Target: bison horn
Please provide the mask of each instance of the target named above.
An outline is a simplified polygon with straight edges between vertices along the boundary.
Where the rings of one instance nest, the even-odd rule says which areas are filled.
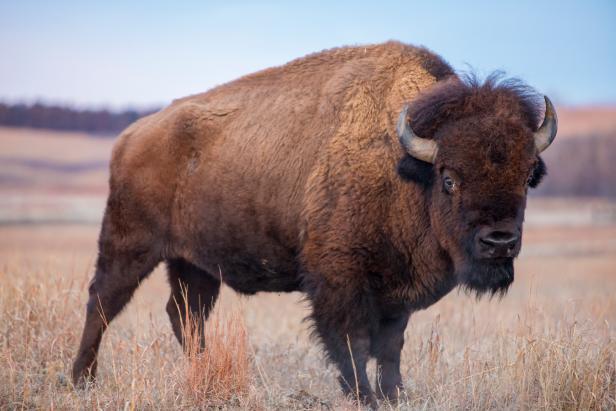
[[[544,96],[545,100],[545,114],[543,122],[539,129],[535,132],[534,137],[536,147],[539,152],[543,152],[553,141],[557,133],[557,129],[558,121],[555,109],[547,96]]]
[[[433,140],[422,138],[415,134],[408,123],[407,118],[409,108],[407,104],[403,109],[399,117],[397,128],[400,143],[412,157],[433,164],[437,155],[438,149],[437,143]]]

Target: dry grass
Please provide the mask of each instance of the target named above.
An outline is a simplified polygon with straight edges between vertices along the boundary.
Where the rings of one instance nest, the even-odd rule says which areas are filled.
[[[199,331],[193,318],[188,318],[185,325],[187,355],[182,355],[180,348],[168,329],[161,330],[150,317],[149,332],[145,335],[130,331],[111,336],[102,347],[103,354],[101,360],[107,366],[100,372],[98,385],[75,391],[70,382],[70,365],[79,339],[83,308],[77,290],[86,288],[86,281],[78,282],[48,269],[14,278],[15,271],[3,269],[0,273],[0,281],[3,285],[0,294],[0,409],[77,408],[159,408],[248,407],[251,403],[250,390],[252,362],[243,315],[237,309],[214,315],[207,324],[204,333],[208,344],[203,352],[197,348]]]
[[[246,300],[225,288],[205,330],[209,345],[202,354],[190,346],[185,356],[172,333],[164,308],[169,291],[164,274],[159,269],[141,287],[126,311],[115,320],[102,341],[98,385],[75,391],[68,378],[83,323],[87,287],[95,254],[96,227],[79,225],[27,226],[0,226],[0,409],[197,409],[201,408],[264,409],[353,409],[353,404],[340,396],[334,368],[325,365],[320,349],[310,340],[308,326],[300,321],[308,314],[299,294],[263,294]],[[529,226],[525,235],[525,252],[516,264],[517,278],[506,298],[479,301],[456,291],[427,310],[414,314],[407,330],[402,366],[405,385],[400,409],[616,409],[616,245],[616,226],[575,226],[571,227]],[[188,336],[194,336],[197,331],[189,327]]]
[[[185,353],[187,357],[187,362],[185,366],[186,387],[186,394],[198,407],[223,407],[230,404],[241,405],[247,405],[251,377],[250,373],[251,357],[248,347],[247,333],[242,314],[237,309],[223,316],[216,316],[206,323],[203,331],[199,321],[190,314],[186,300],[184,310],[187,314],[183,321]],[[202,345],[202,337],[207,343],[203,349]]]
[[[424,409],[559,409],[611,409],[616,406],[616,358],[614,353],[615,345],[607,323],[602,326],[578,323],[570,317],[552,325],[542,320],[543,313],[538,309],[526,306],[527,313],[520,317],[515,329],[497,330],[473,344],[458,347],[454,353],[449,346],[452,342],[443,339],[440,334],[442,329],[437,316],[429,337],[411,349],[411,356],[406,359],[415,365],[409,372],[421,373],[424,377],[406,392],[408,404],[411,408]]]

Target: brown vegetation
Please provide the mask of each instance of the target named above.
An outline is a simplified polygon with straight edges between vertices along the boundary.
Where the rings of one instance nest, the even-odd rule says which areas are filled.
[[[244,319],[241,313],[235,310],[218,316],[205,323],[205,329],[201,331],[202,323],[193,317],[186,303],[183,312],[187,313],[184,322],[185,353],[187,357],[185,395],[200,407],[225,406],[234,404],[241,405],[245,404],[249,390],[251,379],[250,361],[251,357]],[[207,343],[205,349],[201,349],[201,339],[202,331]]]

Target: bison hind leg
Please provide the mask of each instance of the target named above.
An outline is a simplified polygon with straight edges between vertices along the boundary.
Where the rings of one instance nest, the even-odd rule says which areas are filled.
[[[89,288],[89,298],[86,311],[86,318],[79,349],[73,367],[73,380],[76,386],[81,386],[86,382],[94,379],[97,366],[97,355],[103,334],[109,324],[123,309],[127,305],[141,281],[147,277],[160,261],[160,246],[149,232],[134,226],[129,226],[130,230],[118,234],[118,229],[113,223],[113,213],[108,211],[104,217],[99,243],[99,255],[97,261],[95,274]]]
[[[171,294],[166,307],[173,330],[178,342],[184,346],[184,327],[190,320],[199,334],[199,344],[202,349],[205,345],[204,332],[205,323],[217,299],[221,284],[221,280],[184,259],[179,258],[167,260],[168,277],[171,288]]]

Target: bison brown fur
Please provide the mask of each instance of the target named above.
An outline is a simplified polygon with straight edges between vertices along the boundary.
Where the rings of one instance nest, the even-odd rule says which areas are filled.
[[[399,358],[410,313],[430,306],[458,285],[481,294],[504,292],[513,279],[513,259],[518,253],[528,185],[535,186],[546,171],[533,140],[542,110],[533,91],[518,83],[490,77],[485,83],[457,76],[441,58],[425,49],[391,42],[379,45],[333,49],[253,74],[203,93],[176,101],[164,110],[136,122],[122,133],[113,150],[108,201],[100,235],[97,268],[89,290],[85,327],[72,375],[77,384],[95,375],[97,351],[106,325],[124,308],[141,281],[163,260],[167,263],[171,292],[167,309],[177,339],[182,342],[181,317],[186,306],[204,322],[216,300],[222,281],[240,293],[303,291],[311,304],[314,329],[330,360],[339,368],[342,390],[376,406],[376,399],[365,372],[368,360],[375,357],[380,371],[375,394],[394,400],[402,386]],[[396,121],[406,103],[408,107],[406,126],[439,148],[433,162],[418,160],[400,144]],[[188,288],[186,305],[180,303],[184,286]]]

